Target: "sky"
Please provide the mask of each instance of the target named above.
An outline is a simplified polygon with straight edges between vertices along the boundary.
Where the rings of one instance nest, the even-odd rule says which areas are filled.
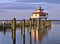
[[[60,0],[17,0],[15,1],[22,2],[43,2],[54,3],[60,3]]]
[[[0,2],[42,2],[53,3],[60,3],[60,0],[0,0]]]
[[[35,9],[39,7],[37,6],[42,6],[43,9],[44,7],[45,12],[48,12],[49,14],[48,19],[55,19],[60,20],[60,11],[59,13],[60,9],[60,0],[0,0],[0,19],[11,19],[15,17],[17,19],[21,19],[26,18],[24,19],[29,19]]]

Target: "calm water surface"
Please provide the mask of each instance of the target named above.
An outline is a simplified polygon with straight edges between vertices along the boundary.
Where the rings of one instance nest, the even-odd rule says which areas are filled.
[[[57,22],[53,22],[52,21],[51,26],[41,29],[43,30],[40,29],[39,31],[37,27],[33,28],[34,27],[26,27],[25,30],[25,39],[23,36],[23,32],[21,28],[16,28],[16,38],[14,38],[12,37],[12,33],[11,29],[4,29],[6,30],[0,29],[0,44],[60,44],[60,25],[59,21],[55,21]]]

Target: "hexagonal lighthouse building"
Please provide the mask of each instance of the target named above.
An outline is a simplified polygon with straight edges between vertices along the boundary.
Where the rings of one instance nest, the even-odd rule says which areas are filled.
[[[33,19],[45,19],[45,21],[48,17],[48,13],[44,12],[43,13],[44,9],[41,8],[43,7],[39,6],[39,8],[35,10],[30,18]]]

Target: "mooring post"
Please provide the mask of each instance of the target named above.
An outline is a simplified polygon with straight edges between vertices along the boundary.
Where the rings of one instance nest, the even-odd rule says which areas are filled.
[[[38,28],[38,18],[37,20],[37,30]]]
[[[30,19],[29,23],[30,21],[30,29],[32,26],[32,19]]]
[[[13,18],[12,23],[12,38],[15,39],[16,37],[16,20],[17,19]]]
[[[34,26],[34,25],[33,22],[34,24],[34,19],[32,19],[32,26]]]
[[[25,19],[23,19],[23,32],[22,30],[23,36],[22,35],[23,38],[23,44],[25,44]]]
[[[32,19],[30,19],[30,30],[29,28],[30,36],[30,44],[32,44],[32,34],[31,36],[32,32],[31,34],[32,26]]]
[[[48,22],[47,21],[46,19],[45,21],[45,25],[44,26],[46,27]]]
[[[17,19],[13,18],[13,25],[12,23],[13,27],[13,30],[16,30],[16,20]]]
[[[39,17],[38,24],[38,31],[40,28],[40,21],[41,19]]]
[[[22,34],[23,32],[23,25],[22,21],[23,23],[22,19],[20,23],[21,31],[21,35],[24,35]]]
[[[4,34],[4,36],[6,32],[5,21],[3,25]]]
[[[5,21],[3,24],[3,29],[5,29]]]
[[[34,30],[35,19],[33,19],[33,28]]]

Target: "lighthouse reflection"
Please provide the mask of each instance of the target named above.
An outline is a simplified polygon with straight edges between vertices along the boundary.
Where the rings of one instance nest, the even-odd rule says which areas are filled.
[[[43,37],[47,34],[51,27],[51,24],[50,26],[41,28],[39,26],[40,29],[38,31],[38,28],[33,26],[34,27],[30,27],[30,44],[32,44],[32,39],[34,39],[34,44],[40,44],[41,41]]]

